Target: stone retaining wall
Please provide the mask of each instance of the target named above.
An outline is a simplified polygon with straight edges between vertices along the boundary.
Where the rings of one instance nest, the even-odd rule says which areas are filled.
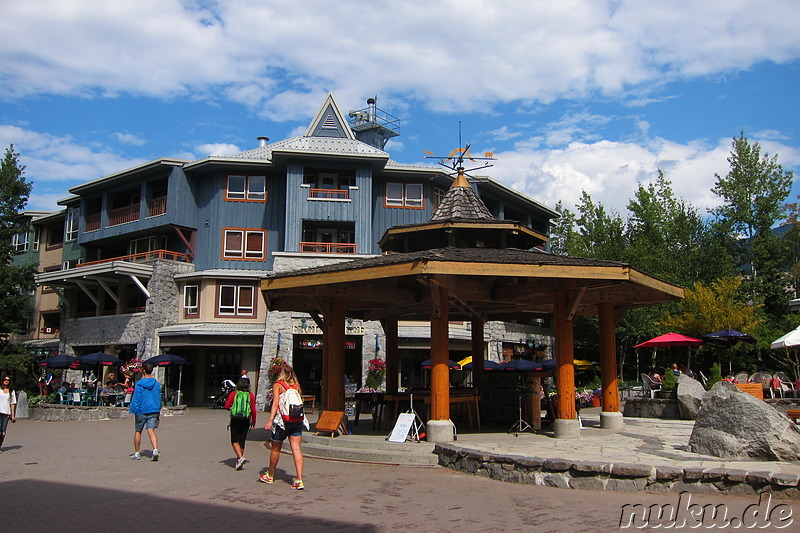
[[[438,456],[440,465],[459,471],[503,481],[575,489],[667,492],[671,491],[709,494],[752,495],[768,491],[778,498],[800,498],[800,475],[714,468],[651,466],[632,463],[611,463],[508,455],[502,456],[449,444],[437,444],[434,451]]]
[[[85,420],[107,420],[114,419],[131,418],[133,415],[129,413],[127,408],[121,407],[89,406],[73,406],[53,404],[40,404],[30,408],[30,419],[41,421],[62,421]],[[186,406],[162,407],[162,412],[163,416],[182,415],[186,412]]]

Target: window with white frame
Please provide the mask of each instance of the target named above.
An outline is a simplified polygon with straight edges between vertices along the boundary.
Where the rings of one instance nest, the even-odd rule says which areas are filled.
[[[249,201],[262,202],[266,201],[266,177],[262,175],[260,176],[236,175],[228,175],[227,180],[225,198],[226,200],[241,201]]]
[[[195,316],[199,315],[199,287],[196,285],[186,285],[184,288],[184,310],[185,316]]]
[[[409,183],[390,182],[386,184],[385,203],[385,207],[419,208],[423,208],[423,184]]]
[[[217,316],[254,316],[255,310],[255,287],[248,285],[220,285],[218,288],[218,299]]]
[[[78,218],[75,210],[68,210],[66,217],[65,224],[65,233],[64,237],[65,241],[72,241],[77,239],[78,235]]]
[[[228,228],[224,230],[223,243],[223,259],[258,260],[265,260],[265,246],[266,234],[265,230],[241,228]]]
[[[23,232],[21,233],[17,233],[12,236],[11,244],[16,252],[23,252],[28,250],[28,232]]]
[[[40,228],[36,227],[35,229],[34,227],[34,235],[33,239],[32,248],[34,251],[39,250],[39,246],[40,242],[41,232]]]

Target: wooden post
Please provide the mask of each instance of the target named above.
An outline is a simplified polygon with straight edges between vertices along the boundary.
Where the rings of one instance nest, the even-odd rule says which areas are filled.
[[[473,387],[480,392],[484,390],[484,362],[485,358],[484,325],[484,321],[479,319],[473,319],[471,322],[471,339],[472,367]]]
[[[398,332],[398,321],[397,317],[388,317],[382,321],[386,342],[386,389],[389,394],[398,393],[399,383],[399,371]]]
[[[448,289],[432,283],[431,288],[431,380],[431,420],[449,420],[449,384],[449,368],[448,364],[449,356],[448,305]]]
[[[613,306],[610,302],[599,304],[599,325],[601,365],[602,397],[602,412],[618,412],[620,407],[617,376],[615,330],[614,325]]]
[[[330,390],[328,377],[330,366],[329,348],[331,341],[329,332],[330,328],[330,321],[325,321],[321,326],[323,334],[322,337],[323,341],[322,346],[322,365],[321,388],[321,406],[323,410],[328,409],[330,404],[329,393]]]
[[[559,290],[554,293],[554,304],[556,343],[556,367],[555,371],[557,392],[558,396],[557,403],[557,418],[567,420],[576,419],[574,372],[574,355],[572,322],[567,319],[567,291]]]
[[[329,337],[328,356],[329,369],[327,370],[328,400],[327,410],[336,411],[344,411],[345,405],[344,377],[345,369],[345,352],[344,348],[345,336],[345,306],[344,299],[340,297],[334,297],[330,299],[331,316],[330,323],[327,328]]]

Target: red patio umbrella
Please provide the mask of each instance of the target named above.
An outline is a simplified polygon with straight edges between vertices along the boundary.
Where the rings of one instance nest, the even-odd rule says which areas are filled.
[[[698,346],[704,344],[702,339],[671,332],[659,336],[634,346],[634,348],[654,348],[663,347],[684,346],[689,347],[687,362],[687,368],[690,368],[691,352],[691,346]],[[653,363],[655,363],[655,349],[653,355]],[[638,351],[637,353],[637,374],[638,372]]]

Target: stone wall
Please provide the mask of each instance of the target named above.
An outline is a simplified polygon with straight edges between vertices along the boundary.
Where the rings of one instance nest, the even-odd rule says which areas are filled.
[[[40,404],[30,408],[30,419],[41,421],[63,421],[86,420],[103,420],[133,418],[133,416],[126,407],[91,406],[73,406],[53,404]],[[184,415],[186,411],[186,406],[162,407],[162,416]]]

